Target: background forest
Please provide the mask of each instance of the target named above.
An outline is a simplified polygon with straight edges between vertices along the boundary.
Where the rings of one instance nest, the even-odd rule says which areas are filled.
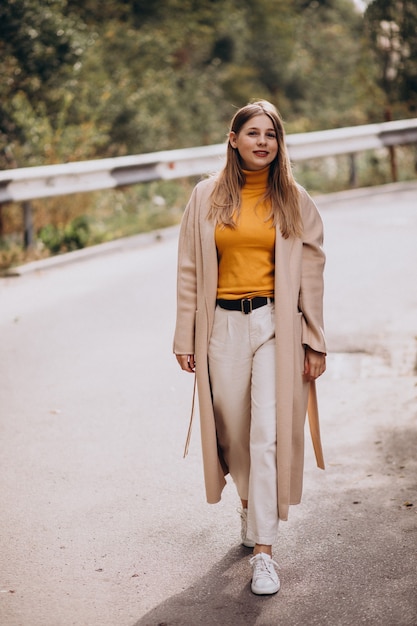
[[[267,98],[277,105],[284,117],[288,134],[417,116],[417,3],[413,0],[372,0],[363,13],[349,0],[114,0],[105,3],[94,0],[10,0],[0,5],[0,169],[100,158],[224,142],[228,123],[235,109],[254,98]],[[193,180],[143,185],[126,190],[51,199],[34,203],[36,229],[43,247],[56,252],[177,221]],[[0,225],[0,241],[4,252],[19,244],[20,212],[12,206],[4,208]],[[300,167],[296,177],[313,191],[328,191],[341,185],[337,180],[330,184],[317,165],[314,175]],[[374,154],[363,165],[363,182],[383,182],[384,174]]]

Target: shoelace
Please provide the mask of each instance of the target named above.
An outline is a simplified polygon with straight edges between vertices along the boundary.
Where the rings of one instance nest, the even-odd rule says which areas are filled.
[[[249,561],[251,565],[255,565],[255,570],[254,574],[258,578],[269,578],[272,573],[277,574],[273,568],[274,564],[279,570],[279,566],[272,558],[268,559],[266,557],[263,553],[259,553],[251,558]]]

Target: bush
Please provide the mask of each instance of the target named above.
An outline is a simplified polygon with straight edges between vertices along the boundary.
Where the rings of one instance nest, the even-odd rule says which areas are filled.
[[[90,236],[90,231],[89,220],[86,215],[75,217],[65,228],[60,228],[52,224],[48,224],[40,229],[38,236],[42,243],[52,254],[57,254],[61,252],[67,252],[83,248],[88,244]]]

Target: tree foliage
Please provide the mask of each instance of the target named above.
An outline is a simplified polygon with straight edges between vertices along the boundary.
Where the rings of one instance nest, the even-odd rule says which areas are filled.
[[[393,108],[401,115],[415,114],[417,110],[417,3],[413,0],[373,0],[367,8],[365,15],[365,23],[378,68],[378,82],[385,96],[386,118],[391,117]]]
[[[268,98],[280,108],[290,130],[311,130],[366,122],[381,117],[384,93],[390,101],[403,103],[402,115],[407,115],[415,105],[412,94],[416,94],[416,7],[412,0],[374,0],[367,9],[365,22],[350,0],[126,0],[100,3],[91,0],[11,0],[0,5],[0,146],[22,166],[155,151],[224,141],[228,121],[236,108],[255,98]],[[400,53],[394,81],[388,70],[386,52],[380,48],[383,23],[396,24],[394,42]]]
[[[64,15],[65,0],[50,0],[40,3],[36,0],[11,0],[0,5],[0,56],[2,60],[0,87],[0,131],[8,142],[16,142],[23,147],[27,145],[28,151],[36,148],[37,141],[45,135],[45,125],[51,134],[59,130],[62,114],[70,97],[72,85],[79,69],[79,61],[89,42],[89,36],[83,24],[76,16]]]

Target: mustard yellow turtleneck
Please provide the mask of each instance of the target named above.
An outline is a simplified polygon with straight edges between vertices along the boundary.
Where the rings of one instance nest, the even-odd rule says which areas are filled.
[[[217,299],[237,299],[258,296],[274,297],[275,230],[272,219],[266,220],[270,210],[263,202],[259,202],[266,190],[269,170],[268,166],[258,171],[245,171],[246,182],[241,193],[241,206],[236,228],[224,227],[218,224],[215,230],[215,241],[218,253],[219,269]]]

